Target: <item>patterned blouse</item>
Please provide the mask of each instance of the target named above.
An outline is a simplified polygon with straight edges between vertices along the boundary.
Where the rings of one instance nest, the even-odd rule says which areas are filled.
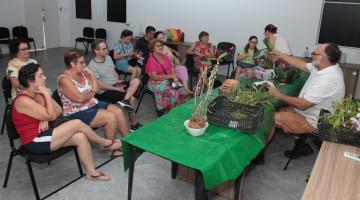
[[[61,99],[62,105],[63,103],[63,116],[68,116],[75,113],[88,109],[97,105],[98,101],[96,98],[92,97],[89,101],[85,103],[81,103],[75,102],[72,101],[60,92],[59,88],[58,87],[58,92]],[[70,79],[75,86],[78,91],[83,94],[91,92],[92,87],[89,80],[86,77],[84,73],[82,73],[82,75],[85,81],[85,84],[83,85],[79,83],[70,77],[65,75],[60,75],[58,78],[58,82],[62,76]]]

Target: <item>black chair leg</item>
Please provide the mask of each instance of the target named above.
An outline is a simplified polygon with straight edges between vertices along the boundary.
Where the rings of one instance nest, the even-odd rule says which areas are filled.
[[[178,168],[178,164],[175,162],[171,161],[171,178],[174,179],[176,178]]]
[[[305,139],[299,138],[301,139],[296,139],[295,142],[295,144],[292,150],[291,149],[291,153],[285,166],[283,169],[284,170],[286,170],[290,162],[296,154],[300,145],[304,142],[305,142],[306,139]]]
[[[10,153],[8,164],[8,165],[5,178],[3,186],[3,188],[6,188],[7,186],[8,180],[10,175],[12,164],[13,157],[17,154],[13,151]]]
[[[143,91],[146,89],[143,88],[140,95],[140,99],[139,99],[137,107],[135,111],[135,113],[137,113],[143,98],[145,92]]]
[[[40,198],[36,183],[33,172],[31,165],[31,163],[28,159],[26,162],[28,170],[32,185],[36,199],[36,200],[40,200]]]
[[[6,122],[6,118],[7,112],[9,108],[9,105],[6,105],[3,118],[1,130],[1,135],[3,135]]]
[[[81,177],[82,175],[83,177],[83,173],[80,161],[78,153],[76,148],[74,148],[74,152],[76,159],[79,171]]]
[[[228,65],[227,74],[226,78],[228,79],[230,70],[230,64],[231,66],[230,62]]]
[[[77,41],[76,41],[74,49],[77,49]]]
[[[35,52],[36,55],[37,53],[37,51],[36,48],[37,50],[36,46],[35,41],[33,41],[34,48]]]

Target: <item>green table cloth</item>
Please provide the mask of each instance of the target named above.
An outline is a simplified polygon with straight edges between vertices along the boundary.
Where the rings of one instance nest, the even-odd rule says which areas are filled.
[[[250,135],[237,130],[218,126],[211,123],[203,136],[193,137],[187,133],[183,124],[185,120],[190,119],[193,109],[194,100],[191,100],[173,109],[167,114],[146,125],[133,133],[128,135],[122,139],[124,155],[124,166],[126,171],[128,169],[129,159],[129,144],[135,146],[140,154],[143,151],[147,151],[167,159],[191,168],[201,171],[206,189],[211,189],[228,180],[234,180],[241,174],[244,169],[257,155],[265,146],[265,142],[269,132],[272,130],[274,124],[273,119],[275,109],[270,107],[265,108],[263,120],[253,135]],[[285,87],[279,87],[281,91],[289,95],[294,96],[298,94],[307,78],[305,74],[292,84]],[[217,97],[217,89],[213,93],[212,98]]]

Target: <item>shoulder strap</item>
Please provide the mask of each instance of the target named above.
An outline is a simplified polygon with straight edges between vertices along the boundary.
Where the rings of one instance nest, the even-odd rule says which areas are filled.
[[[155,56],[151,55],[157,62],[161,67],[163,71],[167,76],[168,74],[161,63],[157,60]]]

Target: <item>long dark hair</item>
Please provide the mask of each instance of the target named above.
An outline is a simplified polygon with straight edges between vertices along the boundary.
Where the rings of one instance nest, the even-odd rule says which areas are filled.
[[[247,44],[244,48],[245,53],[248,53],[249,46],[249,42],[253,39],[259,40],[258,39],[256,36],[250,36],[250,37]],[[258,51],[258,50],[256,46],[255,45],[254,54]]]

